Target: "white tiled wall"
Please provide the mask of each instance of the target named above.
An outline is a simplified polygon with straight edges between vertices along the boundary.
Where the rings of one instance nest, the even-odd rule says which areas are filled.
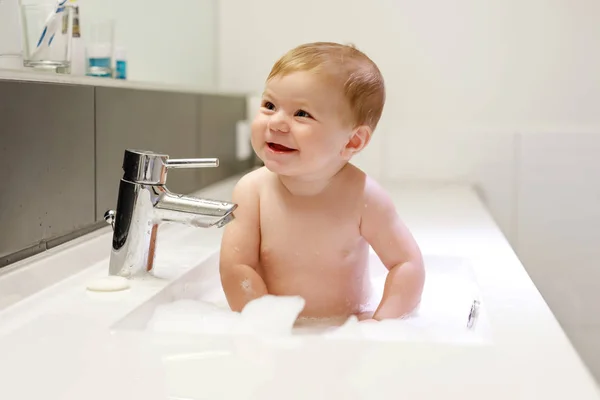
[[[518,254],[528,272],[582,357],[600,380],[600,157],[600,132],[596,134],[536,134],[518,135],[517,238]]]
[[[358,164],[378,179],[421,179],[462,181],[476,184],[505,234],[515,244],[515,180],[513,136],[516,132],[600,132],[600,73],[600,52],[590,50],[597,48],[600,35],[600,2],[593,0],[548,1],[542,0],[506,0],[500,1],[384,0],[367,3],[361,0],[306,0],[301,3],[256,1],[219,0],[219,71],[218,82],[221,89],[260,93],[270,68],[280,55],[299,43],[320,40],[354,43],[377,62],[386,78],[387,101],[382,120],[370,146],[358,159]]]
[[[428,131],[419,129],[400,130],[387,136],[383,159],[386,179],[401,180],[419,180],[468,182],[476,185],[479,193],[491,211],[497,223],[509,239],[513,239],[515,232],[515,158],[514,135],[509,131],[448,131],[441,129]]]

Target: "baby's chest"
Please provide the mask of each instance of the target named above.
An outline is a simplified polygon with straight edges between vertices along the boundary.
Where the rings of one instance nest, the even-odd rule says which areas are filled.
[[[353,246],[360,237],[360,217],[350,207],[335,207],[324,205],[292,205],[283,203],[275,204],[261,204],[260,224],[262,248],[285,248],[291,246],[297,249],[311,249],[328,248],[343,251],[345,247]]]

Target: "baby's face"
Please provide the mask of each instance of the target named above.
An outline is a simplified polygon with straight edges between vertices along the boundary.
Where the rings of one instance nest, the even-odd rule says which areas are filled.
[[[277,174],[289,176],[313,176],[339,166],[350,157],[343,151],[352,134],[351,125],[344,122],[349,112],[349,107],[340,90],[326,82],[320,77],[309,72],[296,72],[282,77],[276,77],[268,81],[262,99],[261,109],[252,123],[252,146],[267,168]]]

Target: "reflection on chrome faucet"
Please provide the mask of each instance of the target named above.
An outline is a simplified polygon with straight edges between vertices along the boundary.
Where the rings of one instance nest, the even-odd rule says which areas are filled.
[[[214,226],[222,227],[235,218],[233,212],[238,204],[218,200],[204,199],[172,193],[166,187],[167,170],[174,168],[201,168],[218,166],[218,159],[169,159],[168,155],[129,149],[124,153],[123,168],[124,172],[120,184],[116,211],[110,210],[105,213],[105,220],[113,226],[113,238],[109,269],[109,274],[130,277],[152,271],[155,253],[158,227],[161,222],[174,222],[192,226],[206,228]]]

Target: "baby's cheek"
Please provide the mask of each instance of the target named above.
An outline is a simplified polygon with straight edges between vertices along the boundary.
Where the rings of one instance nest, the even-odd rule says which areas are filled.
[[[260,129],[265,127],[267,122],[266,118],[261,114],[259,112],[254,118],[251,123],[251,129],[253,133],[256,130],[260,130]]]
[[[267,123],[259,117],[257,117],[251,124],[250,131],[252,140],[258,140],[264,136],[265,132],[267,129]]]

